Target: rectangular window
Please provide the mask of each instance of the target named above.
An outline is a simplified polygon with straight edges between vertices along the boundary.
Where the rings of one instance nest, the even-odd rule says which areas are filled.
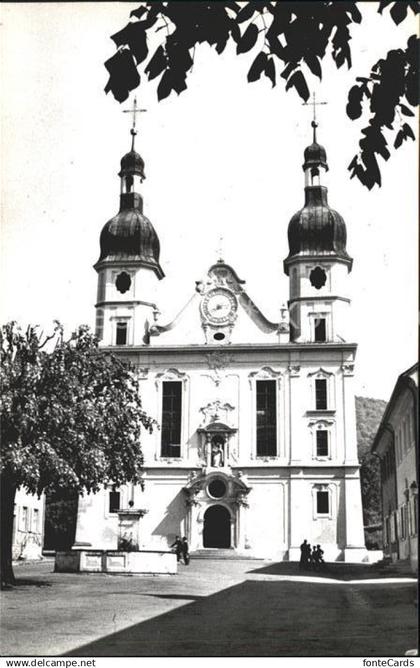
[[[317,514],[329,514],[329,495],[328,491],[318,491],[317,494]]]
[[[162,414],[161,437],[161,457],[181,457],[181,428],[182,382],[178,381],[168,381],[162,383]]]
[[[26,507],[22,507],[21,512],[21,518],[20,527],[19,527],[21,531],[26,531],[28,527],[27,528],[28,518],[28,508]]]
[[[116,325],[116,345],[126,345],[127,343],[127,322],[117,322]]]
[[[325,342],[326,340],[326,319],[324,318],[315,318],[314,321],[314,326],[315,342]]]
[[[315,382],[316,407],[317,410],[327,409],[327,379],[316,379]]]
[[[316,432],[316,453],[318,457],[328,457],[329,453],[328,442],[328,430],[321,429]]]
[[[406,534],[405,529],[405,522],[404,511],[404,507],[401,507],[400,510],[400,535],[401,539],[405,539]]]
[[[32,522],[32,532],[37,533],[40,531],[39,522],[39,509],[34,508],[36,509],[33,509]]]
[[[111,491],[109,494],[109,513],[115,513],[120,510],[120,492],[116,491]]]
[[[276,456],[277,450],[276,434],[277,430],[276,391],[276,380],[261,380],[256,382],[256,442],[257,456]]]

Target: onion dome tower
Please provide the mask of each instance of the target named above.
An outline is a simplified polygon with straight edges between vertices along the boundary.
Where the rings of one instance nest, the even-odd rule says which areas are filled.
[[[145,165],[141,156],[135,149],[135,138],[137,134],[135,126],[135,114],[139,112],[134,101],[133,120],[131,150],[122,157],[119,175],[121,183],[119,212],[104,225],[100,237],[100,256],[94,267],[98,274],[98,286],[96,310],[96,333],[105,345],[140,345],[148,343],[150,326],[152,326],[157,309],[155,298],[158,281],[165,276],[159,263],[160,245],[158,236],[151,222],[143,213],[143,199],[140,193],[140,187],[145,177]]]
[[[305,198],[304,205],[290,220],[288,228],[289,256],[284,260],[284,271],[289,277],[289,288],[290,336],[292,341],[301,342],[317,342],[321,343],[346,340],[349,299],[346,290],[347,276],[352,267],[352,260],[346,249],[347,234],[345,222],[340,214],[328,205],[328,189],[323,183],[323,179],[329,168],[325,148],[317,142],[317,123],[315,117],[311,124],[313,131],[313,141],[304,151]]]

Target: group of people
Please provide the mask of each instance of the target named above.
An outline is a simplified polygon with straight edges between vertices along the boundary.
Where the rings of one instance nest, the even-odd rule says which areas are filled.
[[[186,537],[181,538],[177,535],[174,542],[170,547],[175,549],[176,556],[177,558],[177,562],[181,562],[182,557],[184,565],[188,565],[190,560],[189,549],[188,543]]]
[[[312,568],[318,570],[324,562],[323,556],[324,552],[319,544],[311,548],[311,546],[305,538],[303,542],[300,546],[301,555],[300,559],[299,568],[308,570]]]

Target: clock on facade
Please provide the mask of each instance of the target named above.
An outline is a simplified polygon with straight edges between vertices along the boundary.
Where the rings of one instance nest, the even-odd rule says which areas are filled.
[[[204,317],[213,324],[220,325],[226,324],[233,321],[235,319],[237,310],[237,302],[236,298],[229,290],[223,289],[215,289],[208,292],[203,299],[202,304],[202,312]]]

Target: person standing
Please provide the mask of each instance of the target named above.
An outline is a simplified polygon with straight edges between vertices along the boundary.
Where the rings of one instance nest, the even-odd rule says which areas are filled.
[[[184,562],[185,565],[189,565],[190,557],[189,552],[189,548],[188,543],[186,537],[182,537],[181,547],[182,555]]]
[[[319,570],[320,566],[325,563],[324,560],[323,556],[324,552],[319,544],[318,543],[315,549],[314,547],[314,558],[315,566],[316,570]]]
[[[310,543],[309,545],[306,538],[300,546],[301,555],[299,564],[299,568],[300,570],[305,569],[307,569],[309,564],[311,552],[311,548]]]
[[[182,550],[182,542],[179,536],[180,535],[176,535],[175,540],[171,546],[169,547],[174,548],[175,548],[176,558],[177,556],[177,562],[180,562],[181,558]]]

